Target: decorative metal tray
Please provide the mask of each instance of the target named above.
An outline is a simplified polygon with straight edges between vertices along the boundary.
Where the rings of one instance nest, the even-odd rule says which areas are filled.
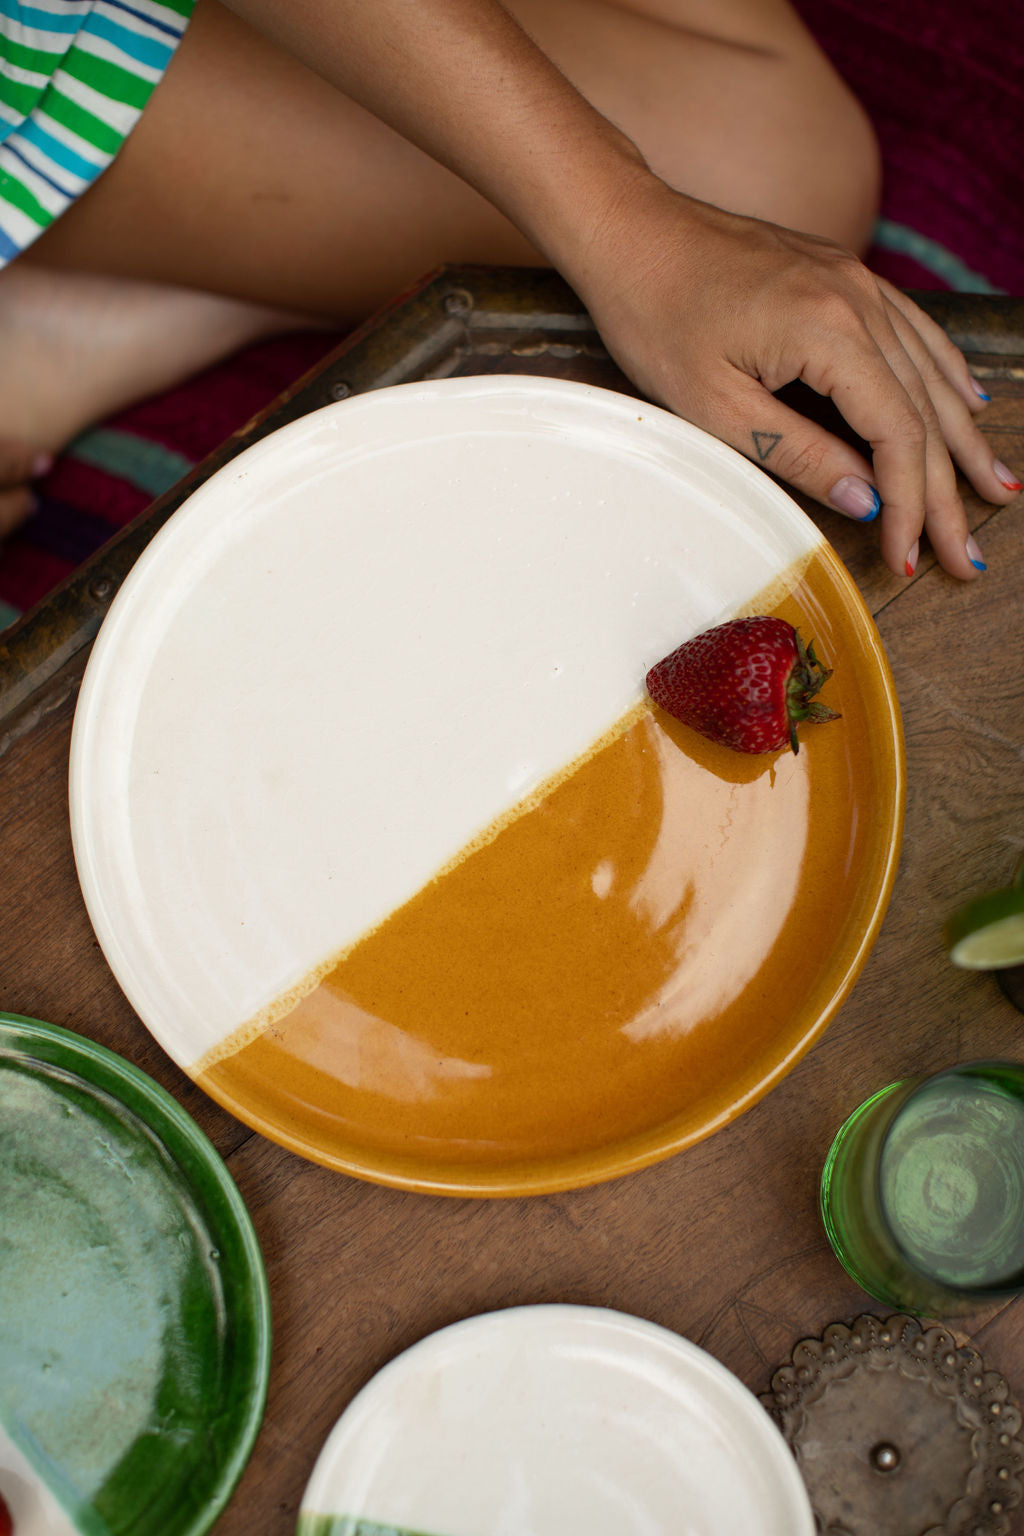
[[[976,1347],[947,1329],[898,1314],[883,1319],[863,1314],[850,1326],[834,1322],[820,1338],[803,1339],[773,1376],[770,1391],[760,1399],[781,1428],[799,1463],[823,1536],[1009,1536],[1012,1514],[1021,1501],[1024,1448],[1021,1413],[1003,1377],[987,1367]]]

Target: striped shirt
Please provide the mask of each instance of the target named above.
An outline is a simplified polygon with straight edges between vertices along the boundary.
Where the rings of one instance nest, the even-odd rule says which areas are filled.
[[[163,74],[183,34],[196,0],[0,0],[0,268],[23,250],[90,185],[115,156]]]

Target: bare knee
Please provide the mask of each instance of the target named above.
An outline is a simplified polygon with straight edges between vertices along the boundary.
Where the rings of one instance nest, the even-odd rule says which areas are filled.
[[[814,43],[786,0],[506,0],[538,41],[596,107],[631,135],[657,174],[682,191],[731,210],[829,237],[857,251],[866,247],[877,212],[880,178],[877,144],[866,114]]]
[[[862,106],[822,59],[818,79],[808,86],[802,110],[792,128],[798,141],[794,149],[797,173],[791,186],[780,193],[786,217],[775,220],[831,239],[861,254],[867,249],[878,214],[881,191],[881,157],[874,129]],[[799,151],[799,135],[805,135],[805,150]]]
[[[881,164],[877,140],[868,116],[853,95],[819,54],[736,59],[735,67],[739,78],[735,93],[743,98],[743,111],[720,117],[718,135],[697,146],[682,133],[671,145],[662,140],[649,155],[656,170],[680,189],[737,212],[829,238],[861,254],[867,248],[877,216],[881,189]]]
[[[609,0],[677,34],[680,85],[692,93],[698,76],[698,102],[709,128],[709,143],[694,166],[691,141],[677,143],[673,157],[681,190],[692,190],[681,178],[702,177],[706,190],[701,194],[732,209],[827,237],[861,253],[868,245],[878,212],[881,190],[881,160],[875,132],[865,111],[816,43],[789,0]]]

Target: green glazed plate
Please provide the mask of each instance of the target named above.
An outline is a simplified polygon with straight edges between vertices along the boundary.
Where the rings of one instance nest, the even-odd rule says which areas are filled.
[[[244,1468],[263,1415],[270,1358],[270,1309],[264,1266],[250,1217],[220,1157],[187,1114],[150,1078],[118,1056],[75,1033],[26,1018],[0,1012],[0,1494],[18,1528],[84,1536],[198,1536],[210,1530]]]

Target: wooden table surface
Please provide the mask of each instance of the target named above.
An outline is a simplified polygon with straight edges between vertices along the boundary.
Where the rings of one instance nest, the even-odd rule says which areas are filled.
[[[499,1202],[426,1197],[359,1182],[301,1160],[239,1124],[205,1096],[163,1053],[128,1005],[97,947],[76,880],[67,814],[67,752],[77,690],[92,636],[124,570],[190,486],[255,437],[318,404],[373,385],[438,374],[518,371],[559,374],[626,389],[570,294],[550,276],[457,270],[439,274],[347,344],[272,412],[243,432],[0,644],[0,1008],[69,1027],[112,1048],[152,1075],[189,1111],[224,1157],[252,1215],[267,1264],[273,1309],[274,1355],[266,1416],[252,1458],[214,1536],[292,1536],[302,1493],[324,1438],[353,1395],[391,1357],[433,1330],[470,1315],[518,1304],[558,1301],[612,1306],[665,1325],[708,1349],[758,1393],[800,1340],[867,1311],[886,1315],[847,1278],[828,1249],[817,1214],[817,1180],[832,1133],[857,1101],[889,1080],[978,1057],[1024,1057],[1024,1019],[1002,996],[992,976],[958,971],[943,956],[940,928],[951,907],[980,888],[1006,882],[1024,845],[1024,503],[997,510],[968,495],[970,516],[989,569],[970,585],[949,579],[926,554],[910,582],[887,574],[877,554],[875,532],[808,506],[851,570],[880,629],[894,673],[906,734],[908,792],[902,861],[881,935],[849,999],[822,1039],[779,1087],[727,1129],[659,1166],[591,1189]],[[934,310],[963,345],[994,396],[981,425],[999,459],[1024,472],[1024,302],[935,298]],[[956,1323],[1019,1396],[1024,1389],[1024,1301],[1019,1299]]]

